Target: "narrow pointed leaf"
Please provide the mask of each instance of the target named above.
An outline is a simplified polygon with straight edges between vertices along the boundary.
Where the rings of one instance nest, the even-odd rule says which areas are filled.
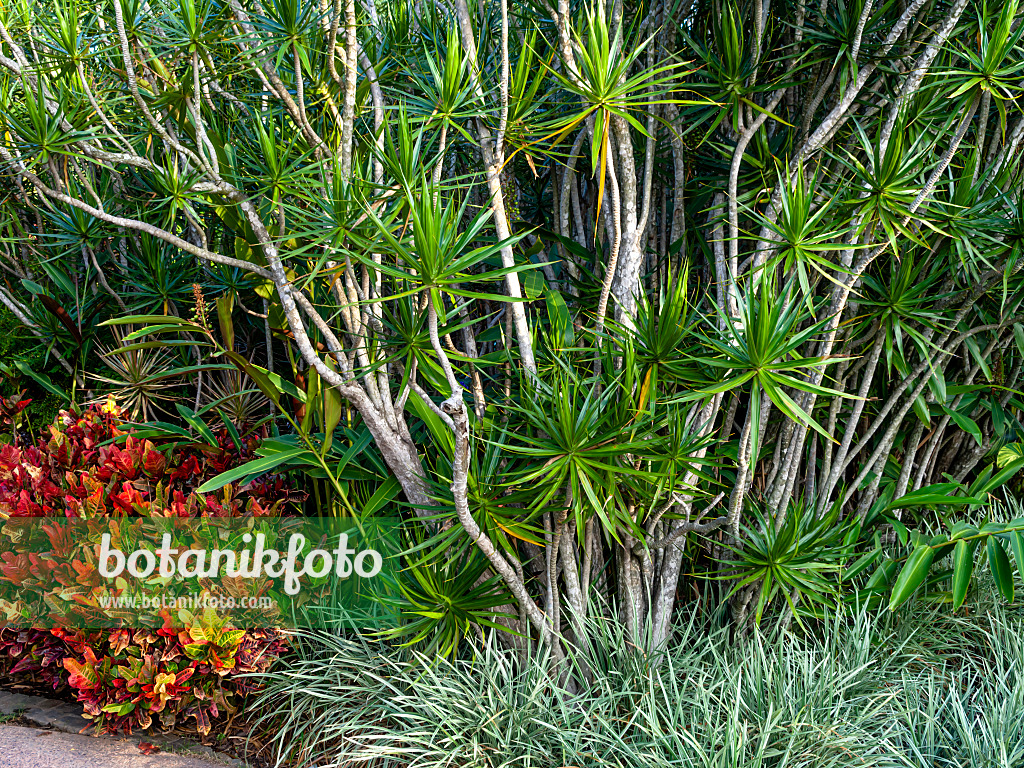
[[[971,579],[973,567],[973,554],[971,545],[966,540],[959,540],[955,546],[954,555],[953,583],[952,592],[954,609],[960,609],[965,599]]]

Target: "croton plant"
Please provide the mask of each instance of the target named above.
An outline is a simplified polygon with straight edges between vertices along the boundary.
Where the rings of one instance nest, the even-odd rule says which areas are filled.
[[[275,629],[236,629],[209,611],[184,628],[167,623],[161,628],[101,630],[0,628],[0,672],[11,678],[28,677],[56,689],[70,689],[84,708],[84,715],[98,731],[123,732],[147,728],[157,720],[164,727],[193,727],[204,735],[210,731],[211,719],[233,711],[248,687],[244,674],[265,670],[284,649],[285,637]],[[255,435],[243,440],[225,430],[213,444],[179,442],[162,448],[149,440],[136,438],[113,402],[85,409],[61,411],[48,436],[34,445],[0,444],[0,522],[19,517],[174,516],[284,516],[296,494],[281,477],[269,477],[242,486],[228,485],[213,496],[194,492],[206,480],[252,458],[260,439]],[[34,563],[17,560],[9,553],[0,563],[0,580],[15,582],[31,576]],[[50,578],[79,580],[96,577],[68,566],[66,574],[46,574]]]

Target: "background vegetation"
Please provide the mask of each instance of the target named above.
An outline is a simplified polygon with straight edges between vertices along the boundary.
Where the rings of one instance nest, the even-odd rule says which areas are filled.
[[[1021,304],[1024,17],[1016,0],[995,6],[975,0],[752,0],[567,2],[192,0],[170,3],[11,0],[0,11],[0,301],[19,328],[17,353],[2,360],[8,394],[27,387],[81,403],[111,396],[157,444],[200,439],[212,425],[242,439],[261,435],[253,462],[201,484],[203,494],[272,471],[293,474],[311,514],[403,516],[407,549],[402,621],[389,638],[434,658],[496,642],[529,659],[546,654],[567,692],[604,684],[587,655],[609,633],[647,654],[667,647],[680,603],[705,618],[726,614],[737,639],[754,627],[803,630],[846,609],[899,608],[914,594],[962,612],[979,567],[1009,603],[1024,559],[1024,519],[990,515],[992,494],[1011,491],[1024,461],[1019,388],[1024,352]],[[17,396],[3,402],[11,440],[27,445],[26,412]]]

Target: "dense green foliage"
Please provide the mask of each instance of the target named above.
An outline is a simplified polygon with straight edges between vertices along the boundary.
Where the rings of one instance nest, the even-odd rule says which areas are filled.
[[[260,446],[260,465],[306,478],[311,512],[345,515],[403,514],[409,551],[402,623],[393,638],[444,656],[498,627],[500,642],[566,659],[606,617],[650,652],[668,641],[678,601],[729,608],[736,624],[805,622],[851,605],[897,608],[918,591],[961,610],[977,561],[988,562],[1006,600],[1024,563],[1024,520],[970,524],[1024,467],[1021,283],[1024,26],[1018,0],[890,3],[786,0],[598,3],[219,0],[144,3],[137,0],[11,0],[0,9],[0,300],[37,349],[36,385],[54,361],[74,383],[68,396],[80,402],[113,394],[153,438],[203,431],[203,419],[247,433],[264,426],[278,435]]]
[[[266,732],[276,734],[264,756],[285,764],[306,764],[312,757],[322,764],[441,767],[455,764],[472,768],[575,766],[733,768],[826,768],[844,766],[927,768],[1014,768],[1024,762],[1024,651],[1021,616],[992,609],[973,621],[952,620],[936,612],[917,609],[895,619],[874,620],[863,614],[827,623],[822,640],[756,634],[738,647],[726,635],[692,623],[678,628],[679,645],[652,656],[641,652],[608,622],[592,628],[593,643],[569,656],[591,682],[583,696],[559,686],[542,658],[525,665],[490,646],[472,660],[432,665],[424,658],[323,635],[299,644],[293,663],[264,677],[268,685],[254,702]]]
[[[59,383],[66,389],[70,378],[56,365],[46,366],[45,350],[30,342],[26,344],[24,327],[6,308],[0,308],[0,360],[4,361],[0,383],[0,397],[10,399],[20,399],[27,396],[32,401],[23,413],[24,428],[35,431],[51,423],[59,410],[67,401],[59,392],[51,392],[18,366],[19,362],[33,372],[37,370],[52,384]]]

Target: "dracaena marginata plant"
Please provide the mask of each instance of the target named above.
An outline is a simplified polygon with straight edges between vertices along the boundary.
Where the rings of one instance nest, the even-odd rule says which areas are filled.
[[[923,583],[960,510],[976,510],[1024,466],[1020,451],[994,455],[1020,438],[1022,183],[1022,15],[1017,1],[805,2],[801,0],[614,0],[610,3],[371,0],[9,0],[0,11],[1,303],[89,397],[128,392],[143,418],[174,405],[193,431],[230,401],[240,414],[258,409],[279,428],[249,471],[307,471],[325,513],[405,515],[410,549],[399,638],[454,653],[463,637],[495,629],[510,643],[540,642],[557,655],[585,640],[594,612],[611,611],[642,647],[665,642],[678,600],[728,601],[737,620],[802,617],[849,599],[878,599],[898,579],[895,605]],[[937,576],[926,588],[962,603],[962,575],[954,588]],[[116,376],[97,357],[135,366]],[[1003,528],[970,528],[971,543]],[[230,368],[241,394],[222,393]]]

